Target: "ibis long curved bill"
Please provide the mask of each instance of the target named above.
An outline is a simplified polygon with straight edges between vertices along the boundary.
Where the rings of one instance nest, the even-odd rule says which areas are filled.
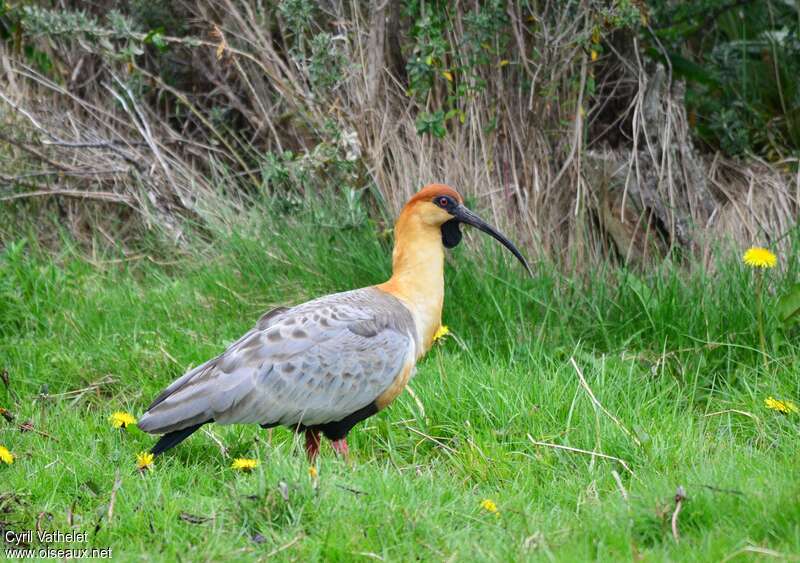
[[[450,212],[456,220],[462,223],[468,224],[488,234],[498,241],[516,257],[523,265],[529,274],[533,275],[529,266],[522,254],[512,242],[505,236],[469,209],[462,204],[459,204]]]

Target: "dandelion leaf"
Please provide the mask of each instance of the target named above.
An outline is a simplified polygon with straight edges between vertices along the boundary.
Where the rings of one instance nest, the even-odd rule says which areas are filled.
[[[800,321],[800,283],[796,283],[791,287],[789,291],[780,298],[778,302],[778,314],[781,321],[785,327],[789,326]]]

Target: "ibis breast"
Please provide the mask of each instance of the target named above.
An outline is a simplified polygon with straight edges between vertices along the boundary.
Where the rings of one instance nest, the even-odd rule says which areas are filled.
[[[411,312],[399,299],[385,292],[371,287],[326,296],[294,307],[277,309],[264,316],[255,327],[234,343],[221,355],[192,370],[174,382],[158,397],[139,421],[139,427],[145,431],[159,433],[178,430],[210,419],[223,424],[250,423],[312,426],[338,421],[380,399],[381,407],[401,390],[411,375],[420,345]]]

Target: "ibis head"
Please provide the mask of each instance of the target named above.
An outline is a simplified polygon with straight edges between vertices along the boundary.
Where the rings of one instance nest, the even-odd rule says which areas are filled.
[[[506,237],[466,207],[460,194],[451,187],[440,184],[430,184],[419,191],[406,203],[395,225],[395,244],[393,253],[392,278],[376,287],[401,300],[412,313],[419,340],[422,344],[418,351],[418,357],[425,353],[431,346],[435,332],[440,326],[444,295],[444,249],[456,246],[461,240],[460,224],[468,224],[490,235],[506,247],[530,271],[526,261],[515,245]]]
[[[453,248],[459,244],[462,238],[460,224],[470,225],[489,235],[498,241],[518,259],[530,274],[530,268],[522,254],[508,238],[464,205],[463,198],[454,188],[441,184],[430,184],[418,192],[406,205],[407,212],[419,215],[425,223],[438,227],[441,231],[442,244],[447,248]]]

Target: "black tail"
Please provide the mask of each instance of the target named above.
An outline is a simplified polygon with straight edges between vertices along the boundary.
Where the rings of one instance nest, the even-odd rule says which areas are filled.
[[[199,423],[183,429],[164,434],[150,451],[155,457],[177,445],[187,438],[196,431],[203,425],[210,421]]]

